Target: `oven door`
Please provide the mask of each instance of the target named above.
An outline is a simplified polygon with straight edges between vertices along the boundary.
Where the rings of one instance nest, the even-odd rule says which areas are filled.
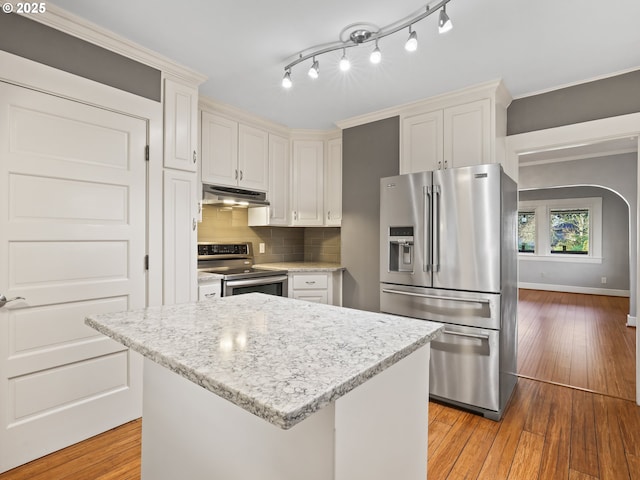
[[[272,276],[265,276],[254,278],[247,278],[235,280],[227,280],[223,281],[222,292],[222,296],[229,296],[242,294],[256,292],[279,296],[287,297],[288,285],[288,275],[274,275]]]

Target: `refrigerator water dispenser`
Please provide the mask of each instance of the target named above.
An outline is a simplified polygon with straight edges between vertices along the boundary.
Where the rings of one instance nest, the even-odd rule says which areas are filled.
[[[414,255],[413,232],[413,226],[408,227],[389,227],[389,263],[388,267],[390,272],[413,272],[414,266]]]

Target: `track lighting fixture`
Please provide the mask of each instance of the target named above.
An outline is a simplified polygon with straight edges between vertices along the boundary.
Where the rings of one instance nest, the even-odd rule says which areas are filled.
[[[319,74],[319,63],[314,56],[313,61],[313,63],[311,67],[308,72],[309,77],[313,78],[314,79],[318,78]]]
[[[285,66],[285,72],[282,82],[282,86],[287,89],[292,87],[291,72],[292,68],[298,64],[312,58],[312,63],[307,75],[314,79],[319,77],[319,63],[316,57],[326,53],[342,50],[342,56],[339,62],[340,71],[350,70],[351,64],[346,54],[346,49],[360,46],[362,44],[375,41],[375,46],[369,57],[371,63],[376,64],[381,63],[382,55],[378,45],[379,39],[409,28],[409,37],[405,45],[405,49],[411,52],[416,51],[418,46],[417,33],[412,26],[439,10],[438,27],[439,33],[445,33],[452,29],[452,23],[446,12],[446,5],[452,0],[441,0],[434,5],[426,4],[424,12],[414,15],[401,23],[396,22],[382,28],[366,23],[353,24],[342,30],[340,41],[324,45],[320,48],[307,54],[300,52],[297,59]],[[350,31],[348,38],[342,38],[343,33]]]
[[[290,69],[288,70],[286,70],[285,74],[282,80],[282,86],[286,89],[287,89],[291,88],[292,84],[292,82],[290,76]]]
[[[371,52],[370,57],[370,62],[374,64],[377,64],[381,62],[382,57],[381,52],[378,46],[378,40],[376,40],[375,47],[373,51]]]
[[[340,70],[344,72],[349,70],[351,66],[350,62],[346,56],[346,49],[343,49],[343,55],[339,63],[339,66]]]
[[[418,32],[412,31],[412,26],[409,26],[409,36],[405,44],[405,50],[412,52],[416,51],[418,46],[417,33]]]
[[[449,17],[446,12],[446,5],[443,5],[439,17],[439,33],[442,34],[447,32],[452,29],[453,25]]]

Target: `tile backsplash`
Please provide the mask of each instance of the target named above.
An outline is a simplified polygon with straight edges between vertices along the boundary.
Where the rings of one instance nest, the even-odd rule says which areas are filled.
[[[306,228],[296,227],[248,227],[248,210],[244,208],[235,208],[213,205],[203,205],[203,219],[198,228],[198,242],[218,242],[222,243],[249,242],[253,243],[255,263],[307,261],[316,261],[340,263],[340,227],[310,227]],[[265,243],[265,253],[259,253],[259,243]]]

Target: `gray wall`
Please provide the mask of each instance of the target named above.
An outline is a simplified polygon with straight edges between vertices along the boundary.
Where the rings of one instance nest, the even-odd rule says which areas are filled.
[[[610,189],[617,193],[625,200],[629,207],[629,261],[630,315],[636,316],[637,254],[636,244],[637,240],[637,157],[635,153],[540,165],[526,166],[521,166],[519,170],[519,189],[524,190],[570,186],[599,186]]]
[[[606,189],[598,187],[569,187],[563,188],[520,191],[520,201],[602,197],[602,264],[550,261],[528,261],[524,260],[519,262],[519,282],[621,290],[629,290],[629,207],[620,196]],[[607,277],[607,284],[601,284],[601,277]]]
[[[508,108],[507,119],[507,134],[510,135],[616,116],[632,113],[640,112],[640,69],[624,74],[589,82],[544,93],[514,100]]]
[[[399,174],[399,116],[343,130],[343,216],[341,232],[341,243],[342,263],[346,268],[344,280],[343,301],[344,306],[364,310],[379,311],[379,192],[380,178]]]
[[[161,98],[161,72],[155,69],[42,24],[26,17],[15,14],[0,14],[0,49],[13,54],[98,82],[159,102]]]

